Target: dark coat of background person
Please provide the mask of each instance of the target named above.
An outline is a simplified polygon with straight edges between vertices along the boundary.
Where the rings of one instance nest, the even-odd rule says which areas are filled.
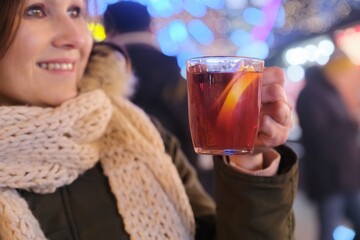
[[[194,152],[190,135],[189,129],[187,105],[187,96],[186,81],[181,78],[179,68],[175,57],[167,56],[150,46],[139,44],[129,44],[124,46],[129,54],[134,71],[138,80],[138,84],[134,95],[131,99],[134,103],[142,108],[149,114],[157,117],[162,124],[178,138],[183,148],[186,155],[192,163],[196,166],[196,162],[197,156]]]
[[[305,149],[305,154],[303,164],[304,173],[302,175],[305,189],[311,199],[316,201],[320,201],[330,195],[340,191],[350,191],[360,189],[360,151],[358,142],[359,133],[358,126],[355,121],[351,118],[341,97],[333,86],[326,80],[324,75],[319,67],[313,67],[308,69],[306,75],[308,79],[304,88],[300,94],[297,103],[297,110],[299,117],[299,122],[302,129],[302,143]]]
[[[337,60],[336,54],[325,67],[311,67],[305,71],[306,85],[300,94],[297,103],[297,109],[302,135],[301,141],[305,149],[305,153],[302,161],[300,178],[304,185],[304,189],[311,200],[315,203],[319,222],[319,239],[324,240],[332,239],[334,232],[338,226],[344,224],[345,219],[355,231],[355,240],[360,239],[360,162],[359,127],[351,108],[345,101],[350,93],[342,91],[349,77],[344,73],[344,60]],[[329,69],[337,69],[336,72]]]
[[[167,56],[147,38],[151,35],[150,29],[151,17],[145,6],[135,2],[123,1],[108,5],[103,17],[105,28],[108,35],[113,35],[105,41],[122,46],[128,53],[137,82],[134,95],[131,97],[131,101],[140,107],[150,115],[155,117],[171,132],[177,137],[185,154],[191,163],[196,169],[200,180],[208,193],[213,196],[214,186],[213,171],[203,169],[199,166],[197,161],[198,157],[193,148],[190,131],[188,116],[187,89],[186,81],[181,75],[176,56]],[[128,36],[133,33],[145,33],[143,39],[132,41],[124,41],[124,35]]]

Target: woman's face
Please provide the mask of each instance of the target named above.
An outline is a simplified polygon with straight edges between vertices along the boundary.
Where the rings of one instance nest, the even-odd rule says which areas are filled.
[[[89,56],[92,44],[92,39],[87,27],[86,10],[86,6],[83,0],[26,0],[25,9],[22,13],[22,18],[20,26],[10,47],[2,59],[0,59],[0,95],[11,101],[16,103],[40,106],[55,106],[77,95],[77,83],[82,76]]]

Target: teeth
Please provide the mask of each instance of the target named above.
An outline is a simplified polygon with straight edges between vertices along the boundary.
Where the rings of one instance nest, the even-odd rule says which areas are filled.
[[[40,63],[37,65],[41,68],[48,70],[72,70],[74,66],[74,64],[70,63]]]

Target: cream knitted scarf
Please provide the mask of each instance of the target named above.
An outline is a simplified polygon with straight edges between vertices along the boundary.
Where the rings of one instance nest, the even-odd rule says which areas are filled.
[[[117,200],[117,208],[125,223],[125,229],[133,239],[192,239],[194,235],[194,217],[183,186],[176,169],[170,158],[165,152],[161,137],[145,113],[131,103],[124,97],[116,97],[114,93],[124,91],[123,87],[115,83],[122,80],[117,73],[121,73],[123,79],[126,71],[123,57],[118,57],[107,47],[97,47],[92,56],[86,76],[81,83],[82,94],[54,108],[7,106],[0,107],[0,240],[46,239],[39,224],[30,211],[25,200],[21,198],[15,189],[23,189],[41,194],[53,192],[57,188],[71,183],[100,160],[106,176],[108,177],[111,189]],[[112,71],[107,68],[115,65]]]

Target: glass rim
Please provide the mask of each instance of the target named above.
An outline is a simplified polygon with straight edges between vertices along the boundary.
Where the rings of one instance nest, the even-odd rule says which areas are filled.
[[[231,56],[221,55],[209,55],[205,56],[193,57],[186,60],[188,62],[196,60],[209,59],[213,58],[216,59],[216,58],[223,59],[227,59],[225,58],[232,59],[241,59],[255,61],[264,63],[265,61],[264,59],[256,58],[255,57],[241,56],[229,55]]]

